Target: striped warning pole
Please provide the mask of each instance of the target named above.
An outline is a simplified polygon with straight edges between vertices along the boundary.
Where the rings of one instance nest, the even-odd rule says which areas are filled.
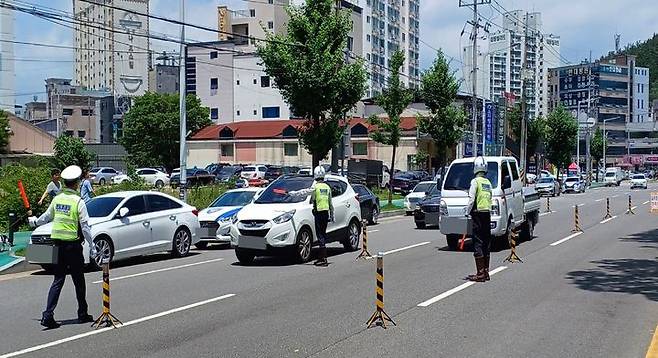
[[[550,205],[550,198],[551,197],[547,196],[547,208],[546,212],[550,213],[551,212]]]
[[[583,231],[579,223],[579,214],[578,205],[575,205],[574,208],[574,219],[575,225],[573,230],[571,231],[574,232],[581,232]]]
[[[110,290],[109,267],[109,260],[103,262],[102,266],[103,276],[102,290],[103,296],[103,311],[101,315],[92,325],[92,327],[100,328],[101,326],[108,327],[112,326],[116,328],[116,323],[121,324],[123,323],[110,312]]]
[[[629,193],[628,198],[628,209],[626,213],[627,215],[630,214],[635,215],[634,211],[633,210],[631,198],[631,196]]]
[[[609,198],[606,198],[606,215],[604,216],[604,220],[612,217],[610,211],[610,203]]]
[[[359,258],[367,259],[372,257],[372,256],[369,252],[367,246],[367,221],[363,219],[362,226],[362,232],[363,236],[362,245],[362,250],[360,254],[357,257],[355,261],[361,259]]]
[[[368,329],[374,325],[379,325],[386,329],[386,321],[396,325],[389,315],[384,311],[384,289],[383,285],[384,281],[383,266],[383,253],[381,252],[377,254],[376,267],[376,310],[370,318],[366,323]]]

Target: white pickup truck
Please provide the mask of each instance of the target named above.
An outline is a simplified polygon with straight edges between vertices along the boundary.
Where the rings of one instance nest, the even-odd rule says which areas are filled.
[[[518,165],[514,157],[485,157],[488,169],[486,177],[492,182],[491,233],[495,240],[504,239],[507,244],[510,232],[517,229],[521,229],[521,238],[527,240],[533,238],[534,228],[539,219],[540,202],[538,193],[532,187],[524,187],[519,175]],[[472,222],[466,212],[468,204],[468,192],[473,176],[473,162],[475,158],[465,158],[452,161],[444,180],[441,192],[440,213],[440,232],[446,235],[447,243],[450,249],[456,249],[460,238],[463,234],[472,235]]]

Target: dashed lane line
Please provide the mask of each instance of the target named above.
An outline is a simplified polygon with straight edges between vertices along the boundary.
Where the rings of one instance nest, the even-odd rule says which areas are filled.
[[[177,266],[159,269],[144,272],[128,275],[115,277],[110,279],[111,282],[125,279],[130,278],[136,277],[162,272],[178,269],[190,267],[209,263],[216,262],[224,260],[223,258],[214,259],[198,262]],[[102,283],[102,280],[92,282],[95,284]]]
[[[604,200],[606,198],[599,198],[601,199],[596,199],[595,202],[599,202]]]
[[[649,203],[650,201],[649,200],[644,202],[643,201],[642,205],[645,205]]]
[[[549,245],[551,246],[556,246],[569,240],[582,234],[584,233],[581,231],[574,233],[560,240],[554,242]]]
[[[548,215],[554,213],[556,213],[556,211],[551,211],[549,212],[540,213],[539,215],[540,217],[543,216]]]
[[[386,255],[399,252],[402,251],[413,248],[426,245],[430,243],[431,242],[427,241],[425,242],[420,242],[422,243],[415,244],[400,248],[388,251],[381,253],[384,255]]]
[[[427,307],[454,294],[459,292],[477,283],[475,282],[469,281],[458,286],[454,288],[444,292],[436,296],[418,304],[417,307]],[[501,266],[489,272],[490,276],[492,276],[499,272],[503,271],[503,270],[507,269],[507,266]]]
[[[613,216],[607,219],[600,221],[600,224],[604,224],[618,217],[617,216],[616,214],[615,216]]]

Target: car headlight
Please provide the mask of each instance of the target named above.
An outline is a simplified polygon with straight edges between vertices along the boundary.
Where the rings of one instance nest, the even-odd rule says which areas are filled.
[[[236,213],[235,215],[231,216],[231,222],[232,224],[236,224],[238,222],[238,218]]]
[[[439,207],[440,215],[448,215],[448,210],[446,202],[443,200],[441,200],[440,203]]]
[[[229,216],[221,218],[219,220],[220,223],[226,223],[233,222],[237,217],[237,212],[236,214]]]
[[[498,200],[493,200],[491,210],[493,211],[491,212],[493,216],[499,216],[500,214],[500,209]]]
[[[286,212],[272,219],[273,222],[277,224],[281,224],[291,220],[293,217],[296,211],[297,210],[293,210]]]
[[[404,199],[404,203],[407,204],[409,203],[409,201],[408,197],[405,197]]]

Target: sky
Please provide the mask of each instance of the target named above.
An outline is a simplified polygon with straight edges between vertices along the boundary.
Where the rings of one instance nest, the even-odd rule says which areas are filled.
[[[614,33],[620,33],[622,45],[648,39],[658,28],[658,5],[657,1],[635,0],[497,0],[500,5],[509,11],[518,9],[542,12],[543,33],[552,33],[561,37],[561,55],[567,61],[575,64],[587,58],[591,49],[594,60],[614,49]],[[468,32],[460,36],[466,22],[473,17],[471,8],[459,8],[459,0],[420,0],[420,37],[426,44],[420,43],[420,61],[421,69],[429,67],[435,57],[435,48],[441,48],[446,55],[453,58],[452,66],[457,70],[457,76],[461,78],[460,49],[468,40]],[[16,71],[16,104],[23,104],[32,100],[34,95],[41,101],[45,100],[45,79],[51,77],[72,78],[74,70],[73,50],[67,49],[15,45]],[[69,46],[73,46],[73,31],[69,29],[30,15],[18,13],[16,17],[16,41],[36,42]],[[249,4],[246,0],[186,0],[186,22],[217,28],[216,5],[225,4],[234,9],[247,9]],[[150,13],[178,20],[178,0],[151,0]],[[21,0],[22,2],[72,12],[72,0]],[[150,29],[153,33],[166,34],[175,38],[179,37],[179,28],[175,25],[151,19]],[[489,5],[480,6],[480,16],[483,22],[502,23],[502,16]],[[217,39],[217,33],[188,29],[187,41],[206,41]],[[157,51],[177,49],[175,44],[154,42],[151,47]]]

